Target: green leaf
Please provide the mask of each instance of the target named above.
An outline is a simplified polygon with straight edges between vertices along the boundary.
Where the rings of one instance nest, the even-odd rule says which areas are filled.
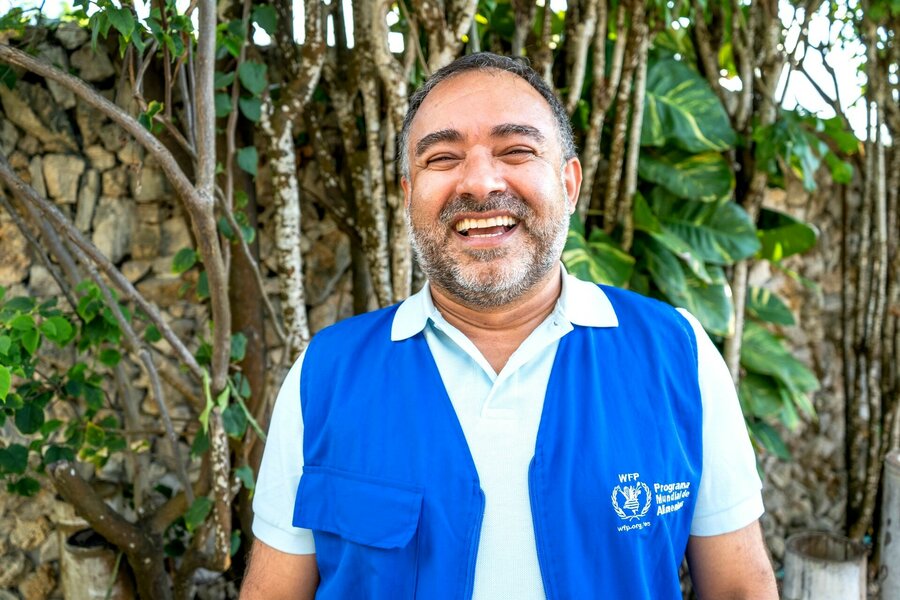
[[[247,344],[247,337],[242,333],[239,332],[232,335],[231,342],[230,357],[233,362],[240,362],[245,356]]]
[[[707,283],[702,281],[691,274],[686,274],[687,291],[683,307],[688,309],[700,322],[707,331],[713,334],[723,336],[731,335],[734,330],[734,310],[731,291],[729,286],[720,267],[709,267],[713,282]]]
[[[231,71],[227,73],[216,71],[214,78],[214,87],[216,90],[226,88],[232,84],[236,75],[234,71]]]
[[[779,385],[777,381],[771,377],[754,373],[748,373],[740,379],[739,390],[739,395],[745,413],[761,418],[768,418],[776,416],[782,409],[783,401]]]
[[[748,314],[762,321],[788,326],[795,324],[795,320],[791,311],[778,295],[767,289],[760,287],[750,286],[746,308]]]
[[[11,386],[11,376],[9,368],[4,365],[0,364],[0,401],[5,402]]]
[[[15,71],[10,67],[6,65],[0,65],[0,84],[4,85],[11,90],[15,87],[18,77]]]
[[[253,61],[244,61],[238,68],[238,76],[244,88],[254,95],[260,95],[267,88],[267,79],[266,75],[267,69],[267,65]]]
[[[756,441],[759,446],[783,460],[791,460],[791,454],[784,442],[780,434],[770,425],[762,421],[752,421],[747,423],[752,437]]]
[[[709,283],[711,279],[703,262],[699,258],[690,244],[664,227],[650,208],[641,194],[637,193],[634,198],[633,211],[635,229],[646,233],[669,250],[678,258],[683,261],[696,276],[703,281]]]
[[[760,247],[755,228],[747,213],[737,204],[729,201],[716,205],[692,201],[679,200],[667,203],[660,208],[658,215],[664,231],[671,232],[685,242],[691,248],[691,252],[701,261],[722,265],[730,265],[737,261],[754,255]]]
[[[216,93],[214,97],[214,102],[215,114],[218,119],[226,116],[231,112],[232,108],[231,98],[230,94],[224,93]]]
[[[277,25],[277,15],[274,8],[270,5],[255,5],[252,12],[252,18],[253,22],[266,32],[270,36],[274,35]]]
[[[759,215],[757,234],[762,245],[756,257],[777,262],[789,256],[805,252],[817,244],[818,232],[813,226],[798,220],[786,214],[770,209],[762,208]]]
[[[91,422],[88,422],[85,430],[85,439],[87,443],[93,446],[98,447],[102,446],[106,438],[106,433],[102,428]]]
[[[728,163],[719,152],[706,152],[699,154],[691,154],[672,148],[667,148],[660,151],[646,151],[640,153],[638,169],[639,174],[643,179],[663,186],[673,194],[683,199],[711,202],[731,196],[734,186],[734,177]]]
[[[825,161],[831,173],[832,179],[837,183],[844,184],[848,184],[852,182],[854,171],[853,166],[846,161],[840,159],[832,152],[828,152],[825,156]]]
[[[204,522],[212,509],[213,503],[211,499],[205,496],[201,496],[196,498],[193,503],[184,515],[185,525],[188,531],[192,532]]]
[[[155,325],[149,325],[146,329],[144,333],[144,339],[149,343],[154,343],[162,339],[162,336],[158,329]]]
[[[241,97],[238,102],[241,111],[248,120],[255,122],[259,122],[261,115],[262,103],[260,99],[255,97]]]
[[[12,444],[5,448],[0,450],[0,474],[23,474],[28,466],[28,450],[25,446],[18,444]]]
[[[191,451],[191,456],[196,458],[201,456],[209,449],[210,443],[208,434],[202,429],[199,429],[192,443]]]
[[[197,284],[197,291],[196,289],[197,298],[201,300],[208,298],[210,294],[209,290],[208,277],[207,273],[205,270],[200,273]]]
[[[172,273],[181,274],[188,270],[195,265],[199,257],[193,248],[181,248],[176,254],[173,259],[172,268]]]
[[[106,348],[100,352],[99,357],[100,362],[110,367],[114,367],[120,362],[121,358],[120,352],[114,349],[110,348]]]
[[[770,376],[780,381],[789,391],[804,393],[815,391],[819,388],[819,382],[813,373],[787,350],[782,341],[761,325],[748,320],[745,324],[742,340],[741,364],[747,371]]]
[[[240,547],[241,543],[241,535],[239,530],[234,530],[231,532],[230,551],[230,556],[235,556]]]
[[[38,481],[30,477],[22,477],[15,481],[7,483],[7,491],[11,493],[26,497],[31,497],[37,494],[40,489],[40,485]]]
[[[728,115],[704,78],[681,62],[673,59],[657,61],[649,70],[646,85],[646,100],[641,133],[641,144],[645,146],[663,146],[671,144],[689,152],[722,151],[733,146],[737,138],[731,127]]]
[[[110,7],[106,11],[110,24],[122,34],[128,40],[135,29],[135,22],[134,17],[130,10],[124,7],[120,8]]]
[[[243,436],[246,430],[248,423],[246,416],[240,405],[235,403],[228,406],[222,413],[223,425],[226,432],[230,437],[239,438]]]
[[[258,155],[255,146],[249,146],[240,149],[237,151],[236,156],[237,163],[240,168],[251,175],[256,176],[257,174]]]
[[[34,299],[29,297],[19,296],[9,300],[5,305],[6,308],[12,311],[25,312],[31,311],[36,307],[36,303]]]
[[[62,347],[69,343],[74,336],[74,328],[68,319],[62,316],[57,315],[46,319],[42,325],[42,333],[53,342]],[[52,326],[53,333],[51,334],[44,328],[48,325]]]
[[[19,331],[30,331],[35,329],[35,321],[31,314],[20,314],[15,317],[9,322],[9,326],[13,329]]]
[[[562,257],[568,271],[576,277],[585,281],[621,286],[628,281],[634,264],[634,259],[616,246],[614,242],[597,239],[592,243],[588,243],[580,233],[573,228],[569,230],[565,247]]]
[[[40,341],[40,333],[35,329],[25,332],[22,336],[22,346],[27,350],[30,355],[34,355],[35,351],[36,351]]]
[[[252,468],[248,465],[243,465],[235,470],[235,475],[242,483],[245,488],[251,491],[255,489],[254,474]]]
[[[11,338],[7,335],[0,335],[0,355],[6,356],[11,346],[12,342]]]
[[[28,402],[16,411],[15,422],[17,429],[24,435],[29,435],[39,431],[45,420],[43,407],[36,402]]]
[[[75,455],[72,449],[66,446],[54,445],[50,445],[47,449],[44,455],[43,460],[44,464],[49,465],[60,460],[73,461],[75,460]]]

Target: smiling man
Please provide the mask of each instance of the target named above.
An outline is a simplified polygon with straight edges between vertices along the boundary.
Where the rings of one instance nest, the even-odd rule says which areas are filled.
[[[691,315],[631,293],[581,282],[566,274],[559,261],[582,178],[566,113],[542,79],[523,62],[486,53],[467,56],[436,72],[412,98],[401,136],[402,181],[411,240],[429,284],[400,305],[349,319],[319,333],[288,375],[277,400],[254,501],[256,540],[242,598],[427,599],[680,599],[679,568],[686,554],[700,598],[774,599],[778,596],[757,521],[762,511],[759,479],[731,379],[714,346]]]

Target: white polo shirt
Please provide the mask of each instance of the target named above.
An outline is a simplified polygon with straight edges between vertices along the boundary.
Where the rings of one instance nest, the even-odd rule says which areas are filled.
[[[561,293],[553,311],[526,339],[497,374],[470,340],[446,321],[433,304],[428,285],[400,305],[392,323],[392,341],[402,340],[423,332],[459,420],[476,467],[486,501],[476,566],[473,599],[498,600],[544,599],[533,529],[527,477],[534,450],[545,394],[559,340],[576,326],[601,327],[618,326],[616,315],[606,295],[594,284],[583,282],[564,272]],[[718,351],[695,318],[679,308],[692,325],[698,346],[698,375],[703,411],[703,465],[691,535],[710,536],[737,530],[757,519],[764,511],[755,460],[730,374]],[[307,554],[316,552],[311,531],[292,526],[294,500],[303,464],[302,447],[303,427],[299,396],[302,355],[290,369],[276,400],[254,498],[253,534],[265,543],[287,553]]]

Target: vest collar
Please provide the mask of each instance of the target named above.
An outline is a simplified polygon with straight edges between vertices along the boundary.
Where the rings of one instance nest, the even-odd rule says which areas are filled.
[[[618,327],[618,320],[612,305],[603,290],[595,284],[583,281],[567,273],[565,267],[561,265],[562,275],[561,293],[557,302],[556,313],[561,315],[573,325],[588,327]],[[397,309],[392,324],[391,337],[392,341],[400,341],[410,338],[422,331],[430,320],[440,315],[434,305],[430,291],[430,286],[427,281],[421,290],[407,299]]]

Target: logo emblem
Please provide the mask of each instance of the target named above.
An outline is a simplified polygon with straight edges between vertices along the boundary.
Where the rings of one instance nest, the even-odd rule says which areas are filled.
[[[651,501],[651,496],[649,487],[644,482],[636,481],[634,485],[626,485],[616,486],[611,495],[612,506],[619,517],[624,520],[631,520],[643,518],[648,513]],[[619,501],[620,496],[624,501],[620,507]]]

